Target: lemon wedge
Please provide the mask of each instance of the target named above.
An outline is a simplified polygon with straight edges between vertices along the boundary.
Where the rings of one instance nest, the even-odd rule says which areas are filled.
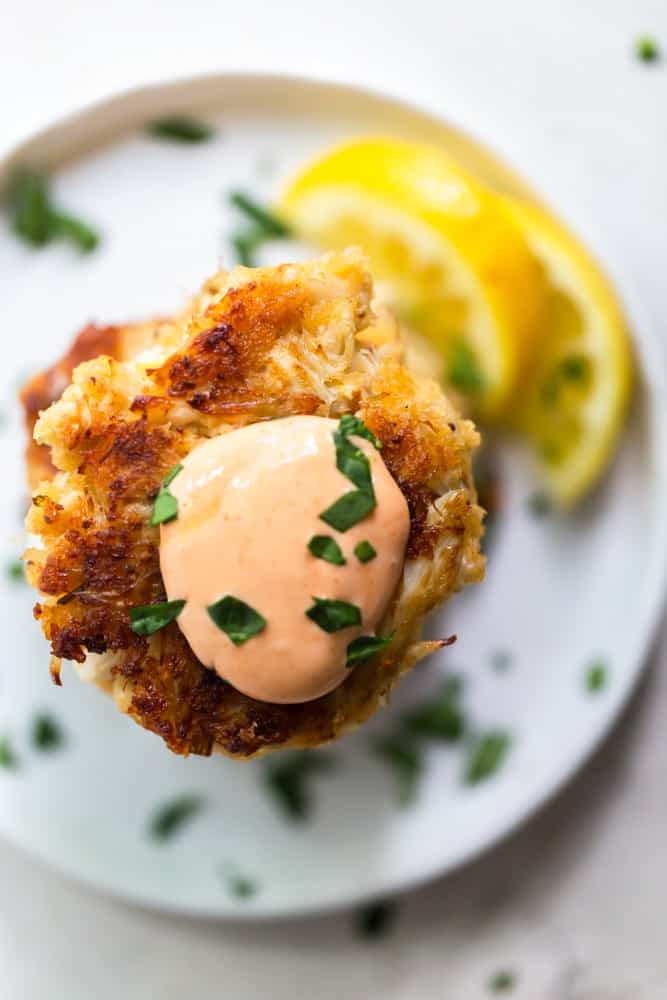
[[[517,408],[517,426],[535,445],[543,475],[553,498],[564,505],[572,505],[596,482],[608,463],[621,430],[631,390],[633,368],[628,333],[619,303],[605,276],[570,231],[543,210],[527,202],[507,198],[502,200],[509,218],[520,227],[531,250],[542,265],[547,281],[547,306],[542,337],[530,377],[517,396],[524,402]]]
[[[326,249],[339,249],[359,244],[369,256],[380,297],[409,326],[425,336],[441,352],[443,376],[471,398],[479,414],[491,420],[505,408],[538,340],[544,299],[544,280],[521,232],[496,199],[436,147],[388,138],[370,138],[352,141],[332,149],[297,173],[285,191],[277,209],[300,237]]]

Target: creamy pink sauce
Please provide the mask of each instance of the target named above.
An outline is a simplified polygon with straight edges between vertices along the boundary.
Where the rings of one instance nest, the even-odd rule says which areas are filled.
[[[374,634],[401,576],[409,528],[408,504],[374,446],[362,438],[353,439],[369,458],[377,505],[372,513],[343,533],[336,531],[319,519],[319,514],[355,486],[337,469],[333,435],[338,421],[312,416],[298,416],[247,426],[201,443],[183,460],[183,469],[168,487],[178,501],[178,519],[161,526],[160,563],[168,599],[186,599],[177,623],[198,659],[246,695],[272,703],[301,703],[331,692],[350,675],[345,663],[348,644],[358,636]],[[246,602],[268,621],[264,630],[237,647],[212,621],[206,609],[227,594]],[[361,608],[362,624],[329,635],[305,615],[315,596],[346,601]],[[348,562],[339,567],[312,555],[307,546],[313,534],[334,537]],[[378,556],[362,564],[353,553],[361,540],[370,540]]]

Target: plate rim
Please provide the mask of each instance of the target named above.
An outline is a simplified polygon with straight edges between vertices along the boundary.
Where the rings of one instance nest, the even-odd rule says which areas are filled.
[[[446,861],[425,864],[418,873],[386,873],[380,888],[341,895],[331,893],[319,902],[264,906],[260,899],[242,905],[221,897],[219,905],[195,905],[165,900],[77,870],[74,864],[49,856],[48,851],[0,829],[3,838],[50,868],[94,890],[137,906],[161,912],[202,918],[247,921],[296,918],[308,915],[330,913],[412,890],[465,866],[509,837],[556,797],[604,743],[623,712],[644,671],[663,613],[667,588],[667,522],[654,545],[649,577],[645,582],[645,613],[635,641],[632,668],[626,671],[624,682],[611,689],[590,733],[576,744],[575,750],[561,758],[557,776],[536,787],[515,812]],[[447,126],[490,152],[506,170],[528,188],[533,189],[532,175],[528,179],[488,142],[454,118],[450,118],[426,102],[407,100],[390,90],[308,73],[224,70],[217,72],[175,74],[121,89],[83,104],[15,141],[0,154],[0,182],[25,154],[58,138],[72,128],[81,128],[92,116],[103,118],[127,105],[152,100],[170,90],[174,95],[201,87],[238,88],[303,88],[361,98],[435,126]],[[667,441],[667,350],[661,343],[653,317],[641,299],[627,265],[620,266],[620,254],[596,224],[584,227],[584,241],[609,272],[632,331],[636,366],[643,382],[655,508],[667,497],[667,449],[660,446]],[[582,223],[572,225],[572,212],[562,212],[556,198],[548,197],[558,216],[577,233]],[[537,199],[541,198],[539,187],[535,185]],[[110,139],[118,129],[109,130]]]

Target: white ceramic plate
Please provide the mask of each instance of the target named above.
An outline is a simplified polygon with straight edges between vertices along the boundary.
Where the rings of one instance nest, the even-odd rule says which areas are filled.
[[[67,666],[60,691],[49,684],[47,648],[31,615],[32,595],[24,584],[1,583],[3,652],[0,694],[0,732],[11,735],[21,760],[16,772],[0,770],[0,832],[78,879],[138,902],[196,914],[247,916],[292,914],[348,904],[402,889],[447,871],[498,840],[548,798],[600,742],[636,681],[660,607],[665,579],[665,393],[655,337],[629,292],[625,274],[615,273],[636,337],[641,386],[617,461],[597,494],[571,519],[530,517],[525,502],[535,487],[525,455],[505,448],[500,451],[505,496],[485,583],[454,599],[434,629],[456,630],[460,641],[403,683],[388,711],[334,748],[339,767],[315,782],[315,815],[303,828],[286,823],[262,789],[263,764],[172,757],[158,740],[118,714],[110,700],[78,681]],[[4,487],[0,499],[6,559],[22,550],[20,511],[25,505],[21,451],[24,445],[14,395],[22,377],[55,358],[86,321],[117,322],[174,310],[220,263],[231,262],[227,240],[234,222],[223,195],[234,186],[268,198],[294,164],[332,139],[367,132],[388,132],[442,142],[468,162],[480,149],[458,131],[390,100],[351,88],[281,78],[218,76],[155,87],[119,96],[55,126],[19,148],[0,170],[28,161],[50,168],[60,201],[99,224],[105,239],[98,253],[84,259],[60,245],[35,253],[15,241],[4,221],[0,227],[3,359],[0,377],[7,420],[0,435]],[[434,748],[414,807],[398,809],[391,775],[368,752],[369,735],[390,729],[397,713],[432,689],[446,668],[465,674],[467,711],[477,726],[511,730],[514,746],[497,775],[472,789],[461,782],[464,749]],[[180,108],[204,116],[219,127],[216,140],[198,147],[154,141],[141,132],[143,122]],[[148,816],[163,801],[190,790],[202,793],[208,806],[178,837],[159,847],[146,834]],[[27,737],[30,719],[42,707],[57,716],[68,734],[67,746],[58,754],[36,754]],[[230,895],[221,871],[230,863],[257,881],[255,897],[241,901]],[[609,663],[609,686],[594,697],[585,692],[585,668],[597,656]],[[485,178],[512,191],[521,183],[496,162]],[[499,649],[511,652],[511,670],[494,671],[490,659]]]

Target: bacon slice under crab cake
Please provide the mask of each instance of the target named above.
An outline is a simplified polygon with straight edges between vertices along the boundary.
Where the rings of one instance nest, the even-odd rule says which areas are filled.
[[[39,537],[44,548],[28,550],[28,576],[41,595],[34,611],[52,648],[52,674],[59,679],[61,658],[74,661],[81,675],[110,691],[120,707],[179,754],[221,752],[243,758],[282,747],[314,747],[365,721],[386,699],[401,674],[442,643],[420,641],[422,618],[464,584],[482,579],[484,566],[479,549],[482,517],[471,476],[471,456],[479,440],[472,423],[461,418],[435,383],[413,377],[402,364],[401,344],[393,324],[378,320],[371,308],[372,284],[364,258],[354,250],[299,264],[253,270],[241,268],[214,276],[178,319],[131,328],[119,339],[118,328],[87,329],[60,365],[30,383],[22,395],[30,418],[94,341],[105,353],[74,368],[72,383],[35,423],[35,442],[49,449],[57,473],[36,487],[27,528]],[[129,608],[165,600],[159,565],[159,529],[150,526],[152,505],[164,476],[202,440],[260,420],[298,414],[337,417],[349,411],[358,414],[382,443],[382,457],[409,504],[410,532],[403,575],[380,629],[381,634],[395,633],[394,642],[372,659],[354,668],[342,685],[328,695],[303,704],[275,705],[247,698],[196,659],[175,622],[146,639],[130,630]],[[41,451],[30,450],[31,477],[48,471]]]

